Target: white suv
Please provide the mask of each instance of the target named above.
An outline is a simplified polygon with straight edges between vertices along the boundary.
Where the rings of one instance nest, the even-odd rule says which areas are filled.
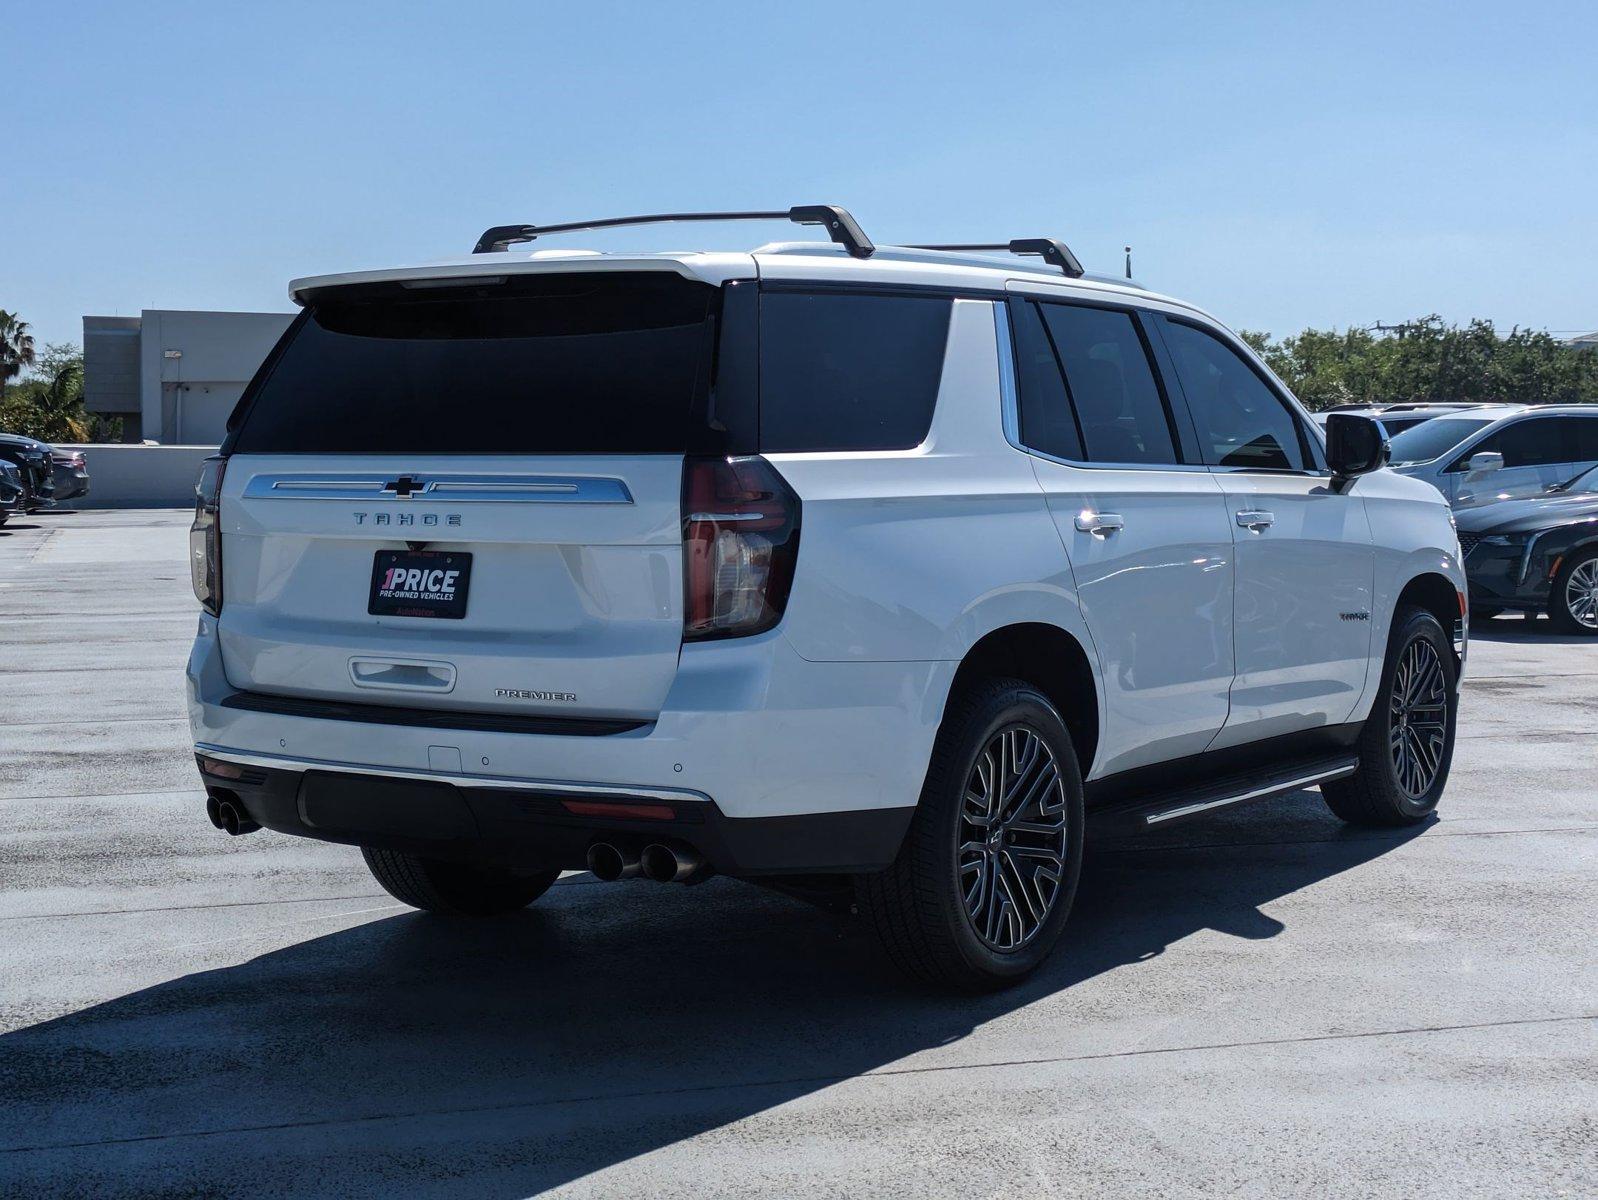
[[[1063,243],[1027,239],[993,247],[875,248],[843,210],[817,207],[758,215],[823,225],[834,243],[781,243],[742,253],[599,254],[508,249],[567,226],[490,229],[473,256],[446,264],[300,279],[290,291],[304,309],[249,387],[200,483],[191,566],[204,611],[187,672],[193,740],[213,822],[235,834],[260,828],[359,845],[379,882],[409,905],[477,916],[524,907],[566,870],[689,883],[717,872],[860,910],[904,969],[958,987],[989,986],[1021,977],[1049,952],[1073,903],[1087,821],[1141,830],[1317,784],[1338,817],[1361,824],[1414,824],[1435,809],[1450,769],[1467,593],[1447,504],[1431,486],[1380,469],[1386,450],[1374,421],[1338,415],[1324,447],[1303,410],[1240,340],[1199,310],[1121,281],[1088,279]]]

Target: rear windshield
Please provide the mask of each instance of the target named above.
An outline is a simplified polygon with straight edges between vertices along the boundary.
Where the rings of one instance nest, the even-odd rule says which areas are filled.
[[[728,449],[710,403],[719,289],[666,273],[596,273],[521,276],[461,286],[360,285],[318,293],[255,381],[230,424],[233,451],[244,453],[598,453],[716,451]]]
[[[1391,438],[1391,462],[1396,463],[1410,463],[1425,462],[1440,457],[1471,435],[1490,423],[1487,419],[1438,417],[1413,427]]]

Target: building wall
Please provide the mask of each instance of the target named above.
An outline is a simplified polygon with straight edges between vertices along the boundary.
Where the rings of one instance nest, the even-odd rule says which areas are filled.
[[[216,446],[156,446],[113,444],[90,444],[72,447],[84,453],[90,481],[90,493],[79,499],[63,502],[63,507],[75,509],[112,508],[193,507],[194,488],[202,460],[216,452]]]
[[[124,440],[137,441],[142,437],[141,422],[142,404],[140,396],[140,318],[84,316],[83,321],[84,381],[85,410],[90,413],[122,416]]]
[[[258,366],[292,320],[294,314],[169,310],[145,310],[139,318],[84,316],[86,410],[124,417],[124,440],[148,439],[165,444],[218,444],[224,435],[226,420]]]
[[[168,444],[217,444],[223,439],[226,420],[250,378],[291,321],[293,314],[147,310],[142,315],[140,389],[144,436]]]

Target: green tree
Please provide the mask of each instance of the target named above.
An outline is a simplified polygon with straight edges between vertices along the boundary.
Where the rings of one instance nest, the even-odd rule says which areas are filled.
[[[1501,336],[1489,321],[1475,319],[1462,326],[1452,326],[1433,313],[1398,326],[1380,329],[1308,330],[1276,341],[1264,333],[1248,332],[1241,335],[1307,406],[1316,409],[1351,403],[1385,404],[1420,401],[1469,401],[1539,403],[1598,402],[1598,356],[1559,343],[1548,334],[1516,328]]]
[[[34,360],[33,377],[13,386],[0,400],[0,428],[51,442],[80,442],[110,435],[113,440],[120,437],[120,430],[85,413],[83,406],[83,360],[79,348],[73,344],[49,344]]]
[[[0,398],[4,397],[7,383],[18,376],[26,368],[32,366],[35,360],[34,340],[27,323],[20,320],[14,313],[0,310]]]

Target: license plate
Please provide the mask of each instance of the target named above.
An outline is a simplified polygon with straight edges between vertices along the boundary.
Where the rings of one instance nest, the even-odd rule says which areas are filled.
[[[438,551],[404,551],[382,550],[375,553],[368,610],[369,614],[429,618],[460,619],[465,617],[472,557],[470,553]]]

